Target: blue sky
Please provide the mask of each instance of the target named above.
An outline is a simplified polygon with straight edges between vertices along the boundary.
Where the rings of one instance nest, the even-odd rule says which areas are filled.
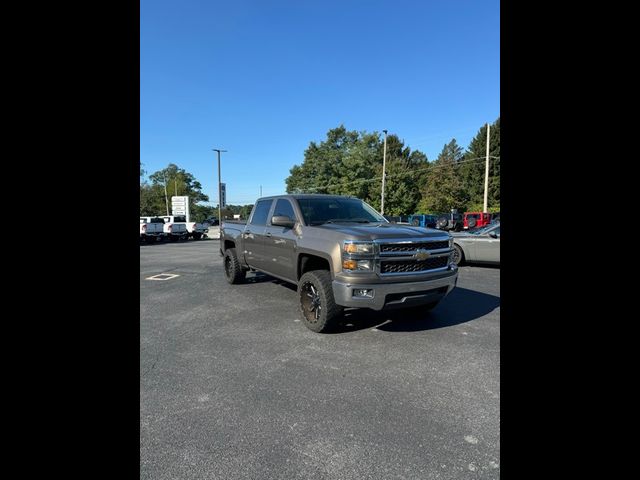
[[[174,163],[195,175],[213,204],[217,204],[217,158],[212,148],[229,150],[222,154],[222,181],[227,184],[227,204],[250,204],[260,195],[283,194],[291,166],[302,163],[309,141],[323,141],[328,130],[342,124],[349,130],[383,131],[398,135],[409,147],[423,151],[432,161],[452,137],[464,148],[485,122],[493,122],[500,114],[499,0],[386,1],[370,0],[276,0],[250,1],[140,0],[140,28],[140,159],[149,174]]]

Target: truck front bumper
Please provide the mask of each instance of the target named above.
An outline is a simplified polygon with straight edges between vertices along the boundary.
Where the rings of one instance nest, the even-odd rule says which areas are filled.
[[[398,308],[428,304],[439,301],[449,294],[457,284],[458,271],[456,267],[447,275],[435,279],[413,282],[364,284],[346,283],[334,280],[332,286],[335,300],[337,304],[345,307],[368,308],[375,310],[381,310],[385,308]],[[367,291],[368,296],[358,296],[363,290]]]

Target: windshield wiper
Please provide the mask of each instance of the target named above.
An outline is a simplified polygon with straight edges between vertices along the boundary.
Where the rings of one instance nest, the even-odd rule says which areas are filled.
[[[312,222],[309,224],[313,226],[318,225],[336,223],[371,223],[371,221],[363,218],[357,218],[353,219],[330,219],[323,221],[318,221]]]
[[[370,223],[370,221],[366,219],[362,218],[357,218],[353,219],[331,219],[324,222],[325,223]]]

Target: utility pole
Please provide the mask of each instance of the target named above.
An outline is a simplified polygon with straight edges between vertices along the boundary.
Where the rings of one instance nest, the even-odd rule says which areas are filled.
[[[221,227],[222,222],[221,211],[222,196],[221,193],[221,174],[220,157],[220,153],[223,152],[228,152],[225,150],[215,149],[211,149],[217,152],[218,164],[218,175],[219,183],[218,181],[219,191],[219,218],[218,220]]]
[[[487,128],[486,151],[486,161],[485,172],[484,195],[484,213],[488,213],[488,193],[489,171],[489,162],[490,126],[487,122]]]
[[[381,202],[381,214],[384,215],[384,203],[385,183],[386,161],[387,139],[387,130],[383,130],[385,136],[384,137],[383,163],[382,183]]]
[[[166,206],[167,216],[169,216],[168,200],[167,187],[166,173],[163,173],[164,181],[165,200]]]

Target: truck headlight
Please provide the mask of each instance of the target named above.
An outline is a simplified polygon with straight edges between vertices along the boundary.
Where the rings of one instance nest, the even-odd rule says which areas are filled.
[[[373,265],[371,260],[361,260],[345,259],[342,264],[344,269],[350,270],[355,271],[353,270],[362,271],[372,271]]]
[[[374,244],[370,242],[358,242],[348,241],[344,243],[343,250],[344,253],[353,254],[374,254]]]

